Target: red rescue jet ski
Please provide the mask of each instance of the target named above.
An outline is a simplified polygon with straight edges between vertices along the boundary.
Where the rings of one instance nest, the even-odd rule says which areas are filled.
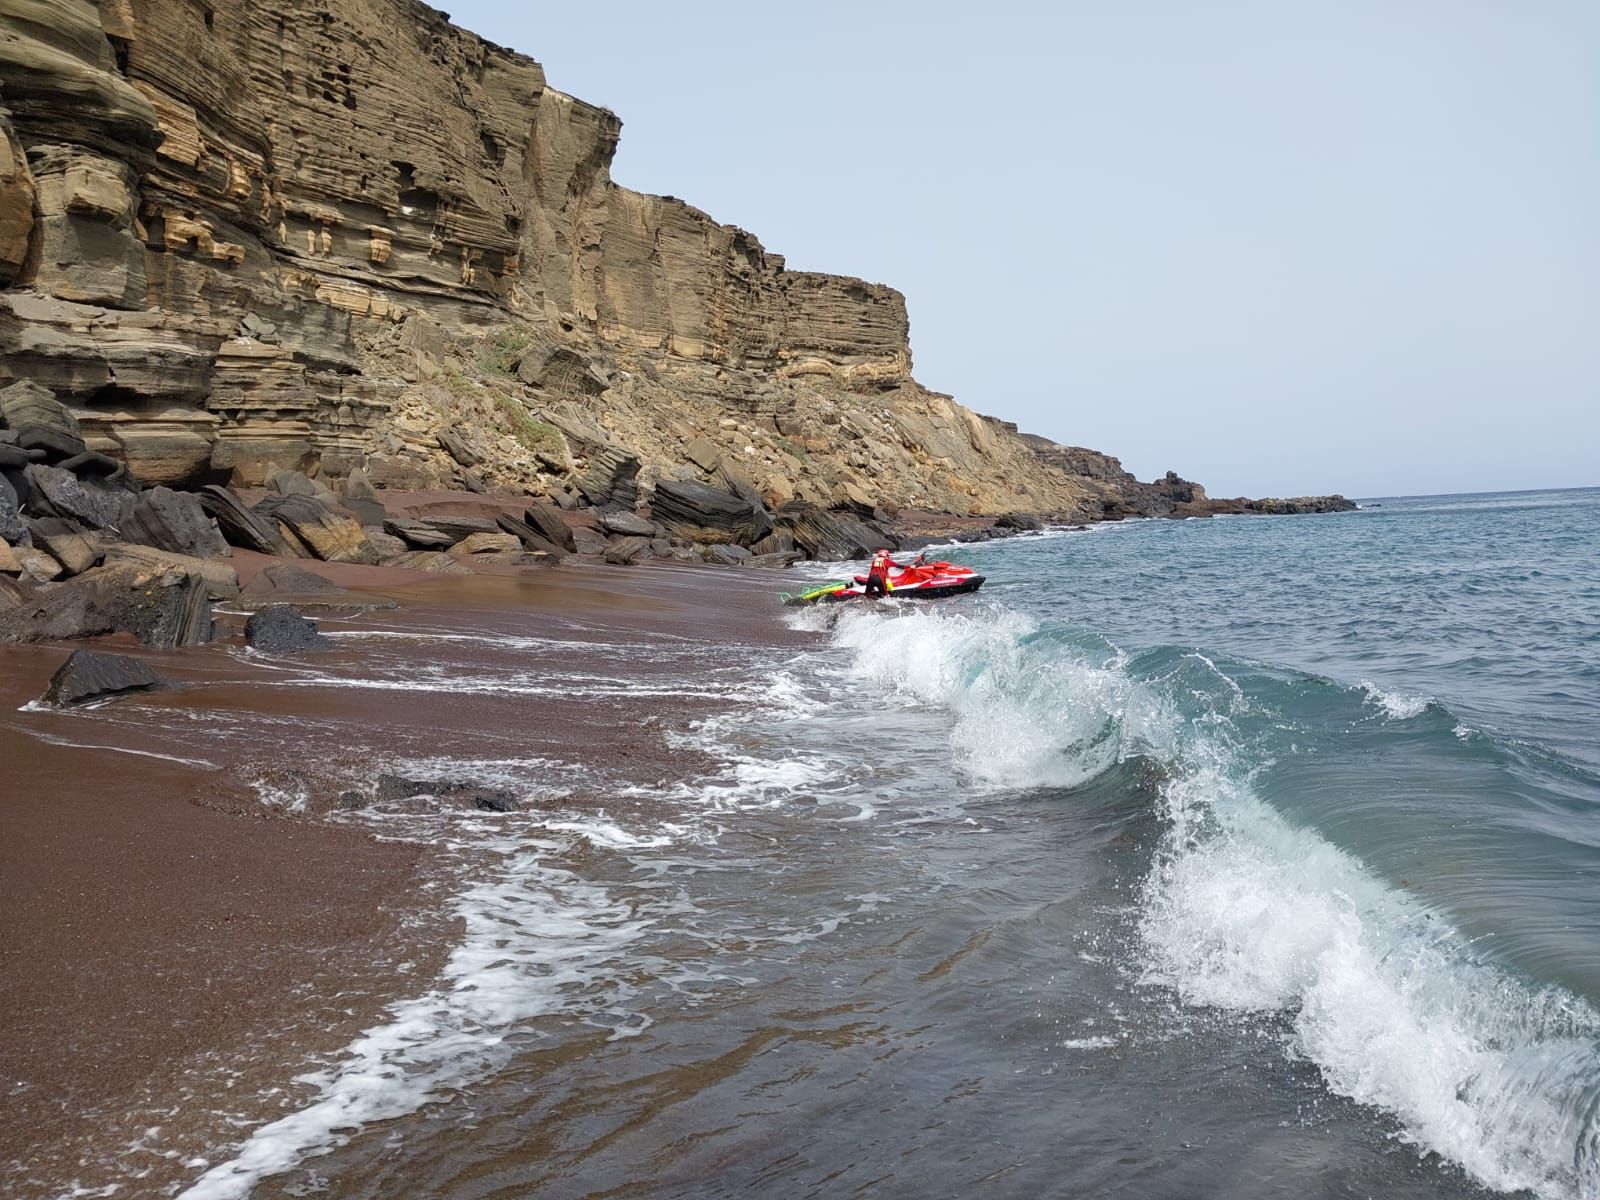
[[[928,562],[920,555],[913,563],[904,567],[891,566],[888,575],[888,596],[895,598],[922,599],[943,598],[977,591],[986,579],[970,568],[945,561]],[[866,596],[867,575],[857,575],[851,580],[828,582],[796,595],[784,594],[783,599],[786,605],[804,605],[861,599]]]

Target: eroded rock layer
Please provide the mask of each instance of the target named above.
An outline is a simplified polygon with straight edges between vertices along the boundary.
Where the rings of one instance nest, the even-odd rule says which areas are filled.
[[[143,484],[260,483],[281,468],[337,479],[360,467],[375,486],[602,491],[604,502],[625,504],[660,479],[736,478],[771,502],[881,503],[957,513],[1023,511],[1103,515],[1102,491],[1016,434],[913,381],[904,297],[883,285],[789,269],[754,238],[680,201],[619,188],[608,175],[622,125],[614,114],[551,89],[535,60],[485,42],[415,0],[341,0],[309,7],[290,0],[0,0],[0,385],[22,379],[45,385],[74,413],[89,449],[122,461]]]

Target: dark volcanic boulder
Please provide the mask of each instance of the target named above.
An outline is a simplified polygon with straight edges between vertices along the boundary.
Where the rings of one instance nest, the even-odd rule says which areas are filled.
[[[15,445],[24,450],[43,450],[50,459],[68,459],[86,452],[77,419],[62,405],[48,389],[25,379],[0,390],[0,413],[5,425],[16,434]]]
[[[746,545],[766,537],[773,529],[772,517],[759,502],[697,482],[663,480],[657,484],[651,507],[653,518],[679,536],[701,543],[727,543]]]
[[[1021,513],[1007,513],[996,519],[995,524],[996,528],[1024,531],[1037,531],[1043,529],[1043,523],[1038,517]]]
[[[282,557],[296,557],[299,553],[292,548],[279,531],[275,522],[267,520],[244,505],[232,491],[219,485],[206,485],[197,494],[202,508],[216,523],[223,536],[230,544],[262,553]]]
[[[557,561],[563,557],[563,548],[548,540],[536,529],[527,523],[502,514],[497,520],[498,526],[504,531],[517,537],[522,545],[528,550],[553,556]]]
[[[523,521],[538,532],[545,539],[557,547],[570,553],[577,549],[572,531],[560,515],[560,510],[552,505],[532,500],[524,512]]]
[[[169,686],[168,682],[144,663],[128,656],[87,650],[75,650],[54,675],[40,702],[57,708],[80,704],[93,700],[140,691],[154,690]]]
[[[129,541],[174,553],[200,558],[224,557],[230,554],[227,542],[196,496],[157,486],[144,492],[125,515],[120,526],[123,536]]]
[[[794,502],[783,507],[776,516],[779,527],[788,531],[795,545],[813,559],[825,561],[838,561],[868,557],[879,548],[896,548],[895,539],[852,516],[830,513],[806,502]]]
[[[93,529],[117,529],[136,499],[134,493],[116,482],[98,477],[81,479],[66,470],[33,463],[23,472],[29,487],[28,504],[41,515],[51,515],[74,521]]]
[[[165,648],[211,641],[213,630],[207,584],[200,575],[171,568],[151,569],[106,565],[89,571],[52,589],[33,593],[0,615],[0,643],[20,644],[50,641],[63,641],[118,632],[131,633],[146,645]]]
[[[285,604],[273,604],[254,612],[247,620],[244,633],[246,645],[268,653],[288,653],[304,651],[325,651],[333,648],[333,642],[319,632],[316,625]]]
[[[608,543],[604,552],[604,561],[614,565],[635,565],[649,558],[652,554],[651,539],[644,537],[625,537],[616,537]]]

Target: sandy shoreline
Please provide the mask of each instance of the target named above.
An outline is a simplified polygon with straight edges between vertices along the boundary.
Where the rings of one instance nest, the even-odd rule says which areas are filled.
[[[217,1142],[223,1112],[250,1123],[263,1117],[259,1098],[340,1048],[435,969],[449,935],[431,894],[428,848],[306,815],[276,812],[253,786],[277,766],[297,780],[311,777],[308,815],[333,808],[340,784],[377,770],[389,743],[454,745],[485,737],[500,745],[566,745],[570,755],[674,776],[697,768],[661,734],[695,715],[682,705],[622,694],[599,702],[523,695],[440,704],[440,696],[408,692],[284,687],[227,639],[218,645],[158,655],[121,645],[187,686],[79,714],[17,712],[40,693],[70,647],[0,648],[0,762],[4,762],[5,839],[0,839],[0,1040],[8,1107],[0,1169],[9,1196],[43,1196],[118,1182],[144,1192],[194,1176],[193,1154]],[[633,634],[806,644],[777,619],[782,575],[703,568],[621,569],[578,565],[458,578],[317,563],[306,565],[349,587],[395,597],[399,610],[323,622],[328,631],[358,631],[373,623],[463,632],[510,625],[551,641],[562,660],[627,677],[615,647]],[[277,722],[283,742],[263,745],[258,733],[221,737],[208,729],[215,716]],[[241,552],[235,561],[244,581],[274,560]],[[334,660],[347,670],[360,666],[360,651],[342,640]],[[196,738],[175,743],[169,731],[183,717],[195,717]],[[585,644],[586,629],[604,630],[606,647]]]

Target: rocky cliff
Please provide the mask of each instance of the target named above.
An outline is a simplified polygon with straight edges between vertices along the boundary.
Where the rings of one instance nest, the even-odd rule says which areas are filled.
[[[912,379],[905,302],[895,290],[859,280],[790,270],[753,237],[675,199],[631,192],[608,177],[621,126],[614,114],[551,89],[538,62],[481,40],[415,0],[255,0],[0,0],[0,385],[23,379],[48,386],[75,414],[90,448],[120,459],[143,484],[262,483],[274,465],[337,480],[359,466],[380,487],[455,485],[583,496],[583,478],[626,476],[627,484],[714,478],[758,489],[769,503],[884,504],[962,514],[1019,510],[1079,517],[1107,516],[1106,485]]]

